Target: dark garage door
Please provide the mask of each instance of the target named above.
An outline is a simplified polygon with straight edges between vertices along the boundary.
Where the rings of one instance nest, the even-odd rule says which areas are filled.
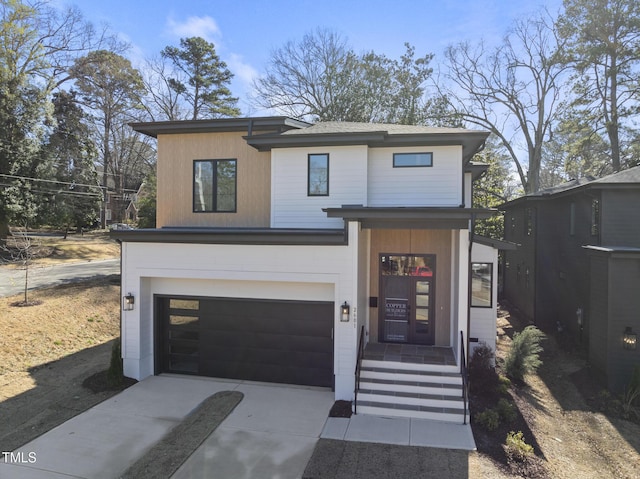
[[[157,297],[158,350],[163,352],[157,356],[156,372],[185,373],[216,377],[327,387],[333,387],[333,344],[332,335],[334,308],[333,302],[309,302],[223,298]]]

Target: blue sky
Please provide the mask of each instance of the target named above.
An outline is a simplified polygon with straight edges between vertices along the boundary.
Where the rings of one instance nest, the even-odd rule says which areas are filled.
[[[441,58],[444,50],[448,45],[466,40],[496,42],[503,36],[513,19],[527,16],[544,4],[553,14],[561,7],[561,0],[442,0],[438,1],[422,0],[299,0],[295,1],[273,0],[110,0],[106,1],[86,0],[54,0],[58,5],[76,5],[90,21],[97,25],[105,23],[133,46],[128,56],[135,64],[146,58],[157,56],[166,45],[178,45],[181,37],[200,36],[215,44],[217,52],[236,76],[231,87],[234,95],[244,98],[249,90],[252,79],[263,72],[272,51],[290,40],[300,39],[303,35],[319,27],[335,30],[348,39],[350,45],[358,52],[371,50],[397,59],[404,51],[404,43],[408,42],[416,47],[416,55],[435,54],[434,64]],[[241,108],[246,114],[248,105],[241,101]]]

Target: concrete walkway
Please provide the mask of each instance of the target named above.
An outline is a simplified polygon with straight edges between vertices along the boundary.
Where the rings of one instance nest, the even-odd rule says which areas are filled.
[[[446,422],[394,417],[381,417],[358,414],[348,419],[342,418],[329,418],[321,435],[322,438],[329,439],[411,446],[442,448],[469,451],[477,450],[470,425],[456,424]]]
[[[365,443],[431,446],[470,450],[475,447],[469,426],[405,419],[395,419],[358,415],[350,419],[326,418],[334,400],[334,394],[327,389],[226,380],[188,376],[163,375],[148,378],[55,428],[8,455],[0,457],[0,477],[12,479],[117,478],[181,422],[205,399],[219,391],[239,391],[245,396],[231,413],[172,476],[176,479],[199,477],[260,478],[301,478],[320,437]],[[403,448],[411,454],[411,448]]]

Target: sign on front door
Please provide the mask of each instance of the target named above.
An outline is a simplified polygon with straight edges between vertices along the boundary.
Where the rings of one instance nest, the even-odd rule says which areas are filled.
[[[409,300],[400,298],[385,298],[385,341],[407,342],[408,338],[409,306]]]

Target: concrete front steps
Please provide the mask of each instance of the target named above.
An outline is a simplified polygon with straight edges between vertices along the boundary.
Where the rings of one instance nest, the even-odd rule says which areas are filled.
[[[357,414],[367,414],[381,416],[416,418],[443,421],[462,424],[464,420],[464,404],[462,396],[462,377],[457,366],[412,363],[363,359],[361,365],[360,386],[358,391],[356,409]]]

